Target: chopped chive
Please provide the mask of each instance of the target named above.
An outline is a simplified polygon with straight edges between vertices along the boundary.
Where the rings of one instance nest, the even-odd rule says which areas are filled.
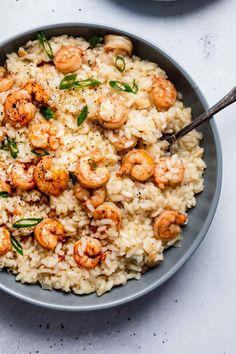
[[[70,74],[72,75],[68,75],[64,77],[60,83],[59,88],[60,89],[62,90],[67,89],[73,87],[77,76],[76,74]]]
[[[1,191],[0,193],[0,197],[4,198],[8,198],[10,195],[11,194],[5,191]]]
[[[98,86],[102,83],[98,80],[94,79],[87,79],[83,80],[77,81],[74,83],[74,87],[76,88],[93,87]]]
[[[14,249],[21,255],[23,255],[23,249],[21,243],[18,241],[17,240],[14,236],[11,236],[11,243]]]
[[[102,42],[103,40],[103,38],[102,37],[98,37],[97,35],[90,37],[88,41],[90,45],[91,48],[93,48],[97,46],[97,44]]]
[[[27,218],[23,219],[20,219],[15,222],[12,226],[14,228],[22,228],[31,227],[35,226],[43,220],[43,218]],[[30,223],[24,223],[28,221],[33,221]]]
[[[122,73],[125,69],[126,66],[124,58],[120,56],[116,56],[115,65],[118,71],[120,71]]]
[[[48,151],[44,149],[39,148],[31,150],[31,152],[38,156],[45,156],[50,155]]]
[[[15,140],[8,137],[7,140],[7,148],[10,152],[11,156],[14,158],[16,158],[19,152],[19,150],[15,141],[13,141]]]
[[[40,112],[46,120],[50,120],[50,119],[54,118],[55,114],[51,108],[47,106],[43,106],[40,108]]]
[[[77,126],[80,126],[84,121],[87,117],[88,113],[88,107],[86,104],[81,111],[77,119]]]
[[[38,38],[39,42],[42,46],[47,55],[48,55],[49,59],[51,59],[52,60],[54,56],[53,53],[51,46],[47,39],[45,35],[42,31],[39,31],[38,34]]]
[[[136,80],[133,80],[132,87],[129,85],[123,82],[114,80],[110,80],[112,81],[109,81],[109,85],[114,89],[118,91],[127,92],[135,94],[138,92],[138,86],[135,81]]]
[[[98,86],[102,83],[98,80],[94,79],[88,79],[76,81],[77,74],[72,74],[64,77],[62,81],[60,82],[59,89],[63,90],[68,89],[73,87],[76,88],[93,87]]]

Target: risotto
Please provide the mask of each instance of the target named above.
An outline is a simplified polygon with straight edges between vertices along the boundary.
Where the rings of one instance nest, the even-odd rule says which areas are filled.
[[[177,90],[157,63],[150,62],[133,55],[133,46],[128,37],[107,34],[103,39],[96,36],[87,40],[64,35],[47,39],[41,31],[37,40],[29,41],[15,53],[8,54],[5,66],[0,69],[0,267],[16,274],[16,280],[25,283],[39,283],[45,289],[55,289],[78,294],[96,293],[101,295],[117,285],[125,285],[128,279],[137,279],[151,267],[156,266],[164,259],[164,249],[181,242],[181,228],[187,223],[187,210],[196,205],[195,194],[203,190],[203,173],[206,166],[202,158],[204,149],[199,146],[201,134],[194,130],[174,144],[174,153],[170,154],[167,141],[161,139],[162,134],[177,132],[191,121],[191,108],[185,107]]]

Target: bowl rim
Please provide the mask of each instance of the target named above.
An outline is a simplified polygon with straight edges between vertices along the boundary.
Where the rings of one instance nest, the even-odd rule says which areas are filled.
[[[17,298],[32,304],[55,310],[72,311],[91,311],[109,308],[124,304],[139,298],[153,290],[164,283],[174,275],[186,262],[194,253],[206,235],[215,214],[220,195],[222,183],[222,168],[223,164],[222,159],[222,152],[220,139],[217,127],[213,117],[209,122],[215,143],[216,153],[216,181],[214,193],[207,217],[198,236],[187,251],[175,265],[158,280],[158,279],[144,289],[123,297],[121,299],[110,301],[106,303],[83,306],[79,305],[61,305],[49,303],[44,301],[36,300],[29,296],[23,295],[17,291],[10,288],[0,283],[0,289]],[[193,79],[171,56],[158,45],[149,40],[130,31],[126,31],[119,27],[86,22],[67,22],[63,23],[57,23],[33,28],[11,36],[0,42],[0,47],[5,45],[24,36],[30,35],[41,31],[64,27],[70,28],[75,27],[79,28],[86,27],[97,30],[113,31],[118,32],[129,37],[130,35],[136,40],[142,42],[156,50],[164,57],[175,67],[180,71],[185,78],[191,85],[193,89],[197,94],[206,111],[209,107],[209,106],[205,98]]]

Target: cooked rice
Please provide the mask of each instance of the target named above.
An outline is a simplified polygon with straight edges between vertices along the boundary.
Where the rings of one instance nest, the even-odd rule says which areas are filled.
[[[204,149],[199,146],[202,135],[194,130],[178,142],[175,147],[176,153],[168,163],[170,169],[168,179],[176,173],[175,164],[177,158],[181,158],[185,168],[184,180],[181,185],[163,190],[159,189],[152,179],[144,183],[136,182],[126,176],[122,178],[117,177],[116,173],[121,161],[122,154],[118,154],[113,144],[117,139],[112,130],[107,130],[96,124],[92,119],[97,110],[97,101],[99,97],[106,97],[113,89],[107,84],[109,80],[119,80],[129,83],[135,80],[139,87],[138,94],[120,93],[120,97],[129,109],[128,121],[117,133],[121,137],[130,138],[134,136],[142,139],[142,144],[157,162],[160,156],[167,156],[167,142],[160,140],[163,132],[176,132],[191,121],[191,108],[185,107],[179,97],[174,105],[165,112],[158,112],[154,106],[150,105],[149,95],[153,76],[167,77],[165,73],[157,64],[135,57],[125,57],[126,69],[124,73],[119,73],[114,64],[114,54],[105,52],[102,43],[91,50],[87,41],[82,38],[74,38],[65,35],[51,38],[50,43],[54,53],[63,45],[76,45],[86,50],[86,56],[83,60],[82,68],[77,71],[78,80],[93,78],[100,80],[103,84],[95,89],[71,90],[58,90],[58,86],[64,75],[58,72],[53,65],[37,65],[49,60],[38,41],[30,41],[16,53],[12,53],[7,56],[6,67],[14,77],[15,83],[10,91],[0,93],[0,120],[4,121],[3,104],[9,92],[20,88],[30,79],[34,79],[44,87],[48,86],[51,91],[50,103],[57,107],[57,117],[54,121],[57,126],[61,144],[57,151],[51,153],[55,163],[64,167],[71,172],[75,171],[78,159],[94,149],[100,150],[106,157],[105,164],[110,173],[110,178],[106,186],[107,194],[106,201],[118,203],[122,210],[122,227],[118,232],[110,219],[98,220],[90,220],[94,209],[91,203],[87,203],[88,212],[84,210],[75,196],[72,184],[58,197],[51,196],[47,198],[39,191],[35,189],[29,192],[23,192],[19,188],[11,198],[0,198],[1,211],[0,216],[0,225],[5,225],[23,245],[24,255],[22,256],[13,249],[0,258],[0,267],[12,271],[16,276],[16,280],[25,283],[40,283],[44,289],[58,289],[67,292],[72,291],[79,295],[94,292],[101,295],[117,285],[124,285],[130,279],[134,278],[138,280],[147,267],[156,265],[164,259],[164,248],[172,245],[181,239],[181,235],[165,245],[154,237],[153,218],[159,215],[164,209],[169,208],[184,213],[197,204],[194,194],[203,191],[203,172],[206,166],[202,158]],[[36,241],[32,235],[32,228],[18,229],[12,228],[12,224],[20,218],[37,217],[46,218],[53,214],[64,225],[67,238],[65,243],[59,242],[54,251],[45,250]],[[19,152],[17,159],[13,159],[8,151],[1,150],[0,161],[4,167],[0,169],[0,179],[9,183],[9,173],[15,161],[30,163],[34,157],[28,138],[28,128],[24,127],[16,130],[7,123],[6,127],[8,136],[15,139]],[[93,269],[86,269],[78,266],[73,257],[73,243],[81,238],[80,257],[84,254],[87,235],[101,240],[103,253],[109,251],[108,255],[102,264]],[[89,108],[88,118],[79,128],[76,123],[76,117],[86,103]],[[41,117],[38,110],[34,119]],[[104,106],[104,116],[109,107]],[[93,224],[96,230],[90,231]]]

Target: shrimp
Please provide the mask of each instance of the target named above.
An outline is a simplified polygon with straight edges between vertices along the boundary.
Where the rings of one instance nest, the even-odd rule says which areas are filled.
[[[159,112],[160,111],[165,111],[175,104],[177,98],[177,94],[176,90],[174,86],[169,80],[159,77],[155,77],[153,80],[153,87],[151,92],[150,95],[151,102],[155,105]]]
[[[12,249],[11,241],[11,237],[10,233],[7,229],[7,228],[3,226],[1,227],[0,228],[0,256],[4,255]]]
[[[187,216],[176,211],[172,210],[163,210],[160,215],[155,218],[154,223],[154,234],[156,238],[161,240],[164,241],[169,241],[175,238],[180,234],[181,230],[180,225],[182,225],[186,222],[187,218]]]
[[[122,127],[125,123],[127,121],[128,115],[128,110],[120,100],[115,98],[114,96],[110,96],[106,97],[102,97],[99,101],[100,101],[100,105],[99,110],[97,115],[98,117],[99,123],[104,127],[108,129],[118,129]]]
[[[156,163],[154,171],[154,179],[156,183],[160,189],[165,189],[166,186],[170,186],[173,187],[181,183],[183,179],[184,175],[184,166],[181,160],[179,159],[175,161],[173,161],[173,157],[177,155],[173,155],[172,157],[161,157],[157,163]]]
[[[12,190],[11,192],[11,186],[7,183],[3,181],[0,180],[0,191],[2,192],[6,192],[10,194],[11,194]]]
[[[109,178],[109,172],[106,167],[99,167],[98,168],[97,163],[103,160],[104,156],[98,151],[95,151],[90,154],[84,156],[79,159],[75,173],[77,177],[77,178],[83,187],[91,188],[92,189],[96,189],[105,185],[107,182]]]
[[[12,75],[7,72],[4,68],[5,67],[0,67],[0,93],[6,91],[8,91],[13,86],[14,82]]]
[[[117,176],[130,175],[133,180],[136,180],[141,182],[145,181],[153,175],[154,169],[155,164],[153,159],[146,151],[141,149],[137,150],[134,149],[127,153],[123,159],[122,164],[120,168],[117,173]]]
[[[109,52],[110,51],[115,53],[116,54],[126,55],[131,56],[133,49],[133,45],[129,38],[125,36],[115,35],[110,34],[104,36],[104,44],[105,42],[104,48],[106,52]]]
[[[74,246],[73,255],[74,259],[79,266],[86,268],[95,268],[99,263],[102,259],[102,246],[99,240],[91,237],[84,238],[84,237],[76,242],[75,242]]]
[[[6,98],[5,102],[4,103],[4,114],[7,121],[15,128],[20,128],[26,126],[30,120],[31,121],[34,117],[36,112],[36,107],[32,104],[31,100],[31,96],[28,91],[22,90],[18,90],[14,92],[9,94]]]
[[[93,218],[96,220],[110,219],[116,226],[117,229],[120,229],[122,225],[122,215],[121,211],[114,203],[110,202],[105,202],[96,208],[93,214]]]
[[[49,95],[41,85],[34,81],[29,81],[23,88],[23,90],[27,91],[30,95],[31,96],[31,100],[38,104],[47,104],[47,103],[49,99]]]
[[[69,176],[68,172],[64,168],[55,166],[51,157],[49,156],[44,156],[40,161],[35,168],[34,173],[34,178],[37,186],[40,191],[44,193],[49,195],[58,196],[67,188],[69,180]]]
[[[102,204],[105,200],[106,195],[106,191],[105,187],[101,187],[97,189],[90,191],[87,189],[83,187],[78,183],[75,187],[74,189],[75,195],[80,202],[81,202],[83,206],[87,209],[87,204],[89,203],[95,208]]]
[[[58,240],[62,240],[64,236],[64,227],[61,223],[56,220],[52,219],[46,219],[42,221],[35,227],[34,232],[34,236],[37,241],[40,245],[46,249],[51,250],[52,250],[56,247]]]
[[[44,149],[48,147],[49,147],[53,150],[56,150],[59,146],[59,139],[56,137],[57,133],[57,129],[56,125],[52,122],[44,120],[43,121],[31,124],[29,128],[29,140],[32,145],[36,148],[40,148]]]
[[[4,111],[6,120],[15,128],[20,128],[26,126],[34,117],[36,112],[36,108],[32,102],[33,101],[38,104],[46,104],[49,98],[48,94],[46,92],[42,87],[42,86],[37,83],[33,81],[29,81],[22,89],[9,94],[6,99],[4,105]]]
[[[64,74],[77,71],[81,66],[82,64],[82,49],[76,46],[63,46],[63,47],[59,49],[54,58],[54,63],[58,71],[62,72]]]
[[[138,138],[135,136],[133,136],[130,138],[129,139],[124,136],[122,137],[117,136],[116,139],[117,140],[113,142],[113,144],[117,151],[124,151],[130,149],[131,149],[136,146],[138,142]]]
[[[29,190],[33,189],[35,185],[34,178],[34,172],[35,166],[30,165],[30,166],[24,163],[18,162],[16,162],[13,166],[11,172],[11,180],[13,185],[23,190]]]

